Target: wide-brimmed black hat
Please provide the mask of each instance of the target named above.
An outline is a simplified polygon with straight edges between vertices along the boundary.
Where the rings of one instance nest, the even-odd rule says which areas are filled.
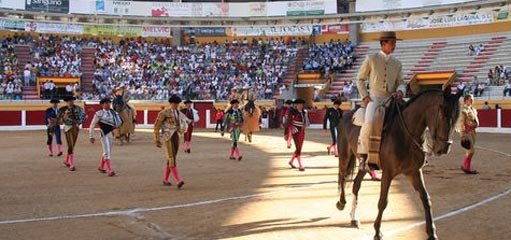
[[[192,102],[192,101],[188,99],[184,101],[184,104],[191,104]]]
[[[58,99],[52,99],[51,98],[50,103],[60,103],[60,100]]]
[[[291,104],[294,102],[291,100],[287,100],[286,99],[285,104]]]
[[[401,41],[402,39],[397,38],[396,33],[397,32],[391,31],[383,31],[385,32],[380,32],[380,34],[378,38],[374,40],[382,41],[387,40],[392,40]]]
[[[304,100],[300,98],[296,99],[292,102],[295,104],[305,104],[306,103],[305,100]]]
[[[173,96],[169,98],[168,102],[171,103],[180,103],[182,101],[180,97],[176,96]]]
[[[333,102],[334,105],[341,105],[342,104],[342,100],[338,99],[334,99]]]
[[[239,100],[235,99],[231,100],[230,103],[231,105],[236,104],[240,103],[239,102]]]
[[[65,102],[74,101],[77,99],[73,96],[67,96],[69,97],[64,97],[63,99]]]
[[[99,103],[102,104],[107,103],[111,103],[112,102],[110,98],[105,98],[101,99]]]

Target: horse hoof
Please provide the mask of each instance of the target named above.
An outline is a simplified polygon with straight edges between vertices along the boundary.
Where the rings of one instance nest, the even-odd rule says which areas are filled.
[[[336,204],[336,206],[339,211],[343,211],[345,207],[346,203],[341,203],[339,200]]]
[[[358,220],[352,220],[351,223],[351,227],[355,228],[359,228],[360,224],[360,221]]]
[[[381,234],[376,235],[374,236],[374,240],[383,240],[383,235]]]

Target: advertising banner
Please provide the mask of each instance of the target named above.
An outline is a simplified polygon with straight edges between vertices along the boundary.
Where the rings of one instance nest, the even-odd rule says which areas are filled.
[[[470,13],[460,13],[441,16],[431,16],[427,19],[416,17],[409,18],[405,21],[396,20],[394,21],[370,22],[363,23],[361,28],[363,32],[397,31],[402,30],[409,30],[431,28],[437,28],[461,26],[479,24],[484,24],[491,23],[496,21],[496,16],[490,11],[480,11],[482,12]]]
[[[321,28],[321,33],[324,34],[334,34],[345,33],[349,32],[349,25],[345,24],[336,24],[332,25],[322,25]]]
[[[0,3],[0,8],[14,9],[18,9],[23,10],[25,9],[25,2],[22,0],[1,0]]]
[[[40,33],[44,33],[67,34],[75,34],[79,35],[83,34],[83,25],[71,24],[50,23],[40,22],[36,22],[32,21],[30,22],[25,22],[25,31],[35,32]]]
[[[260,17],[267,16],[267,3],[265,2],[251,2],[247,3],[229,3],[229,16],[232,17]]]
[[[25,0],[25,10],[29,11],[42,12],[67,13],[69,12],[69,0]]]
[[[186,35],[205,36],[226,36],[226,29],[222,27],[214,27],[212,28],[185,28],[184,30],[184,34]]]
[[[432,6],[436,6],[443,5],[460,3],[469,2],[473,2],[476,0],[356,0],[356,12],[382,11],[391,10],[405,9],[410,8],[422,8]]]
[[[25,30],[25,22],[16,20],[2,19],[0,21],[0,29],[17,30]]]
[[[262,27],[234,27],[227,29],[227,35],[232,36],[299,36],[312,35],[313,29],[313,25],[304,25],[302,26],[284,26]]]
[[[445,16],[439,16],[435,17],[435,16],[429,18],[429,28],[438,27],[446,27],[464,25],[480,24],[489,23],[493,22],[494,18],[493,17],[493,13],[490,11],[485,11],[481,12],[477,12],[476,14],[466,13],[457,14]]]
[[[141,36],[142,34],[142,29],[141,27],[133,26],[126,26],[104,25],[86,25],[84,26],[83,27],[83,33],[86,34],[90,34],[96,36],[113,36],[134,37]]]
[[[170,16],[183,17],[202,16],[202,3],[193,3],[171,2],[153,2],[151,8],[151,16],[158,17],[165,17]]]
[[[323,1],[289,1],[291,2],[287,2],[287,10],[286,15],[289,16],[298,16],[319,15],[324,15],[325,13],[325,2]]]
[[[301,16],[310,15],[333,14],[337,14],[337,0],[290,1],[274,2],[254,2],[232,3],[223,3],[199,2],[195,3],[189,2],[149,2],[122,0],[65,0],[70,2],[69,13],[88,14],[123,15],[136,16],[171,17],[252,17],[275,16]],[[28,1],[60,1],[58,0],[25,0]]]
[[[202,3],[202,16],[205,17],[211,16],[218,17],[225,17],[229,16],[229,4],[227,3]]]
[[[171,29],[170,27],[154,26],[143,26],[142,29],[142,36],[145,37],[164,37],[168,38],[171,37]]]

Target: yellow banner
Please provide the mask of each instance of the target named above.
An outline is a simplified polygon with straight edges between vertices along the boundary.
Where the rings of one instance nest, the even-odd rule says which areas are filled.
[[[83,30],[84,34],[88,34],[96,36],[113,36],[130,37],[134,37],[141,36],[142,34],[142,29],[141,27],[133,26],[123,26],[103,25],[85,25]]]

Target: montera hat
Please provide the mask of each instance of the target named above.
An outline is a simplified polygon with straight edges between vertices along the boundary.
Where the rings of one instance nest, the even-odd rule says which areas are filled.
[[[335,99],[333,102],[334,105],[341,105],[342,104],[342,100],[338,99]]]
[[[60,100],[58,99],[52,99],[51,98],[50,103],[60,103]]]
[[[99,103],[102,104],[107,103],[111,103],[112,102],[110,98],[105,98],[101,99]]]
[[[240,103],[239,102],[239,100],[235,99],[231,100],[230,103],[231,105],[236,104]]]
[[[73,96],[67,96],[69,97],[64,97],[64,101],[67,102],[71,101],[75,101],[77,99]]]
[[[295,99],[293,103],[296,104],[305,104],[305,100],[304,100],[300,98],[296,99]]]
[[[192,102],[192,101],[188,99],[184,101],[184,104],[191,104]]]
[[[170,103],[180,103],[182,101],[180,97],[176,96],[171,96],[168,101]]]

